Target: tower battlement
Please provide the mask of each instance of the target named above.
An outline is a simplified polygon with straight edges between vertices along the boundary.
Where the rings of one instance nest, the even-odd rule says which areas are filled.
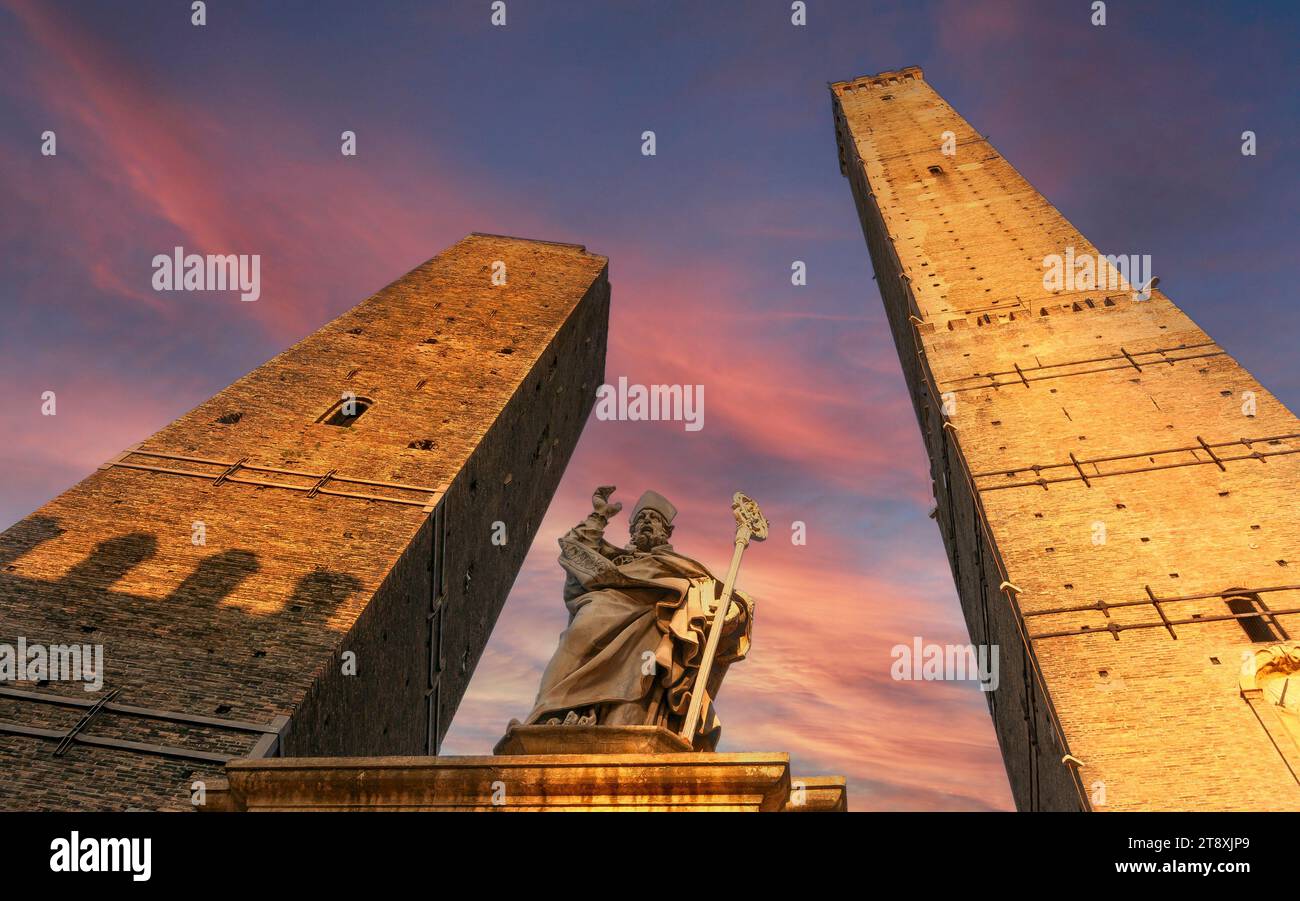
[[[874,88],[881,88],[891,85],[915,80],[924,81],[924,74],[922,68],[918,66],[908,66],[895,70],[890,70],[871,75],[865,75],[843,81],[830,83],[830,87],[833,93],[838,94]]]

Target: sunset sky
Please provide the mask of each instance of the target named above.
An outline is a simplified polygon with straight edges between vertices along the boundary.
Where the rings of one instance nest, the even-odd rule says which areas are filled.
[[[668,422],[589,422],[444,746],[445,754],[486,754],[511,718],[526,715],[565,618],[555,538],[586,515],[593,487],[613,483],[626,505],[652,487],[678,504],[677,548],[722,570],[731,552],[731,492],[753,495],[773,522],[773,539],[748,551],[740,583],[758,602],[751,658],[731,669],[719,700],[724,750],[789,750],[798,775],[844,774],[855,809],[1010,809],[1011,798],[983,697],[973,683],[892,682],[889,649],[897,643],[968,641],[935,522],[926,463],[847,183],[839,174],[827,82],[912,65],[1104,252],[1150,254],[1163,290],[1294,410],[1300,407],[1300,317],[1295,304],[1300,9],[1293,3],[1109,2],[1106,26],[1089,25],[1090,1],[808,2],[808,26],[791,26],[789,1],[630,3],[507,0],[508,26],[489,25],[489,0],[447,3],[208,2],[208,25],[191,26],[189,0],[58,3],[0,0],[0,379],[0,528],[4,528],[271,356],[473,230],[578,243],[609,257],[613,293],[606,381],[704,385],[704,429]],[[233,295],[154,293],[150,260],[179,244],[191,252],[261,254],[262,299],[243,304]],[[41,392],[57,391],[58,416],[40,416]],[[340,155],[341,131],[357,132],[358,156]],[[791,286],[791,261],[807,262],[808,286]],[[56,131],[58,156],[42,157],[40,134]],[[657,156],[641,156],[642,131],[656,131]],[[1240,154],[1244,130],[1257,132],[1258,156]],[[807,546],[790,543],[793,521],[807,522]],[[624,541],[623,516],[608,537]]]

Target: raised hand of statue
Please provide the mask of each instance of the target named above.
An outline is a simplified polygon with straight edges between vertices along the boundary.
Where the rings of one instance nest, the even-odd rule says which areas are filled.
[[[608,520],[620,512],[623,505],[619,502],[610,503],[609,498],[616,489],[616,486],[599,486],[592,496],[592,504],[594,512]]]

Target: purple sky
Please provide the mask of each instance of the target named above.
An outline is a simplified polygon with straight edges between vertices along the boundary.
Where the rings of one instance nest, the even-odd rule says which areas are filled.
[[[510,717],[526,714],[564,618],[554,538],[584,515],[593,485],[616,483],[625,502],[654,486],[681,506],[678,546],[721,569],[729,553],[731,492],[754,495],[774,522],[775,539],[751,551],[741,580],[759,603],[752,658],[732,669],[720,700],[725,750],[790,750],[800,774],[846,774],[854,807],[874,809],[1006,809],[1011,801],[982,696],[971,684],[891,682],[889,648],[897,643],[967,641],[930,508],[925,462],[846,182],[838,173],[827,82],[917,64],[931,83],[1106,253],[1151,253],[1161,288],[1294,409],[1300,397],[1300,317],[1289,300],[1295,253],[1298,11],[1290,4],[1109,3],[1106,27],[1089,25],[1090,2],[808,2],[808,26],[792,27],[786,0],[657,4],[507,0],[508,26],[490,27],[488,0],[453,3],[210,2],[207,26],[191,26],[188,2],[0,3],[0,306],[0,371],[9,402],[0,407],[0,527],[16,521],[111,457],[471,230],[577,242],[610,257],[613,289],[608,380],[706,385],[706,428],[688,434],[679,423],[590,423],[443,750],[485,754]],[[261,254],[262,298],[152,292],[150,259],[178,244],[196,252]],[[791,260],[808,262],[808,286],[790,285]],[[357,157],[339,154],[342,130],[358,133]],[[39,415],[44,390],[58,392],[58,416]],[[58,156],[40,156],[40,134],[57,132]],[[1258,156],[1240,155],[1242,131],[1258,133]],[[808,523],[808,545],[789,543],[791,521]],[[642,157],[640,134],[655,130],[658,155]]]

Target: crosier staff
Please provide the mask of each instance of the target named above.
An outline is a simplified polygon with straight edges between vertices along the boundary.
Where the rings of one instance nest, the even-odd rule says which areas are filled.
[[[725,620],[730,608],[732,593],[743,553],[750,541],[762,541],[767,538],[769,525],[755,501],[740,492],[733,494],[732,508],[737,524],[733,556],[708,636],[703,657],[697,672],[691,699],[681,736],[690,745],[694,746],[694,735],[698,726],[711,668],[721,639]]]

